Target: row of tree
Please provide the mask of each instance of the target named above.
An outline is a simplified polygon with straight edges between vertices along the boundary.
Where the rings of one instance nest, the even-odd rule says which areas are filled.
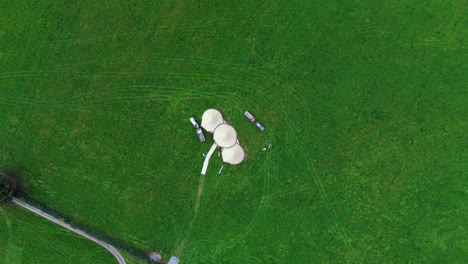
[[[15,190],[16,187],[13,179],[5,174],[0,172],[0,203],[10,202],[13,197]]]

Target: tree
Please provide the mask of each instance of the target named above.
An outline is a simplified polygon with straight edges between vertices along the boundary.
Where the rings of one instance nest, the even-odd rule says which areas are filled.
[[[13,183],[9,177],[2,173],[0,173],[0,203],[3,203],[11,201],[12,198],[14,193],[15,188],[15,184]]]

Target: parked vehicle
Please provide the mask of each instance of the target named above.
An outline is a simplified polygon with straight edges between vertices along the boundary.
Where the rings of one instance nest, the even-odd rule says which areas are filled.
[[[200,141],[203,142],[206,140],[202,130],[199,125],[193,117],[192,118],[191,116],[190,121],[196,130],[198,136]]]
[[[265,131],[263,130],[265,129],[261,123],[257,121],[256,124],[256,125],[261,131]]]
[[[253,115],[251,115],[247,110],[244,114],[251,122],[255,122],[255,119]]]
[[[243,114],[252,122],[255,122],[256,126],[262,131],[264,131],[265,128],[263,126],[260,122],[256,121],[255,117],[247,111]]]

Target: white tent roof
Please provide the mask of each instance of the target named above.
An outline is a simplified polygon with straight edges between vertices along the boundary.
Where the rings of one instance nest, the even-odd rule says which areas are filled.
[[[223,161],[234,165],[241,163],[243,161],[245,153],[241,146],[239,144],[235,144],[233,147],[227,148],[222,149],[222,157]]]
[[[213,135],[214,140],[218,146],[225,148],[229,148],[235,145],[237,141],[237,134],[234,128],[228,124],[224,123],[217,126],[214,131],[214,137]]]
[[[218,110],[214,109],[208,109],[203,113],[202,118],[201,126],[207,131],[209,132],[213,132],[217,126],[223,123],[224,123],[224,121],[222,115]]]

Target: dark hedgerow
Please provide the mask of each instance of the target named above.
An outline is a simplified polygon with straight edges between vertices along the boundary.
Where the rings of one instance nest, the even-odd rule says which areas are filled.
[[[15,185],[5,174],[1,173],[0,174],[0,203],[3,203],[11,201],[12,200],[15,189]]]

